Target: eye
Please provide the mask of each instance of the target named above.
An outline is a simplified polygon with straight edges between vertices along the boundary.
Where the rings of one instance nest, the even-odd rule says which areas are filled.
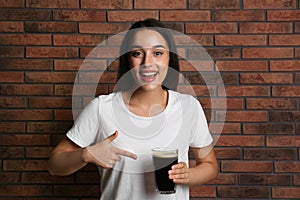
[[[162,56],[164,52],[162,51],[155,51],[154,54],[156,56]]]
[[[131,57],[133,57],[137,58],[143,56],[143,53],[140,51],[131,51],[130,54]]]

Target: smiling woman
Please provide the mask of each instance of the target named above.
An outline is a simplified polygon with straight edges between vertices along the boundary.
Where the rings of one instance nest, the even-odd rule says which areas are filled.
[[[212,146],[213,139],[209,131],[203,110],[198,100],[189,95],[176,92],[178,81],[179,64],[175,44],[171,35],[161,22],[153,19],[147,19],[135,23],[126,34],[120,47],[119,78],[115,91],[111,94],[98,96],[88,104],[77,119],[73,127],[67,132],[67,136],[54,150],[49,160],[49,171],[56,175],[66,175],[76,172],[88,163],[92,163],[98,166],[101,177],[101,199],[131,199],[135,200],[144,199],[178,199],[185,200],[189,199],[189,185],[203,184],[215,178],[217,174],[217,161]],[[163,194],[156,191],[154,171],[152,160],[152,149],[157,148],[177,149],[178,163],[173,163],[171,168],[167,169],[166,177],[176,185],[176,190],[171,194]],[[190,148],[193,152],[196,162],[196,166],[190,168],[188,153]]]

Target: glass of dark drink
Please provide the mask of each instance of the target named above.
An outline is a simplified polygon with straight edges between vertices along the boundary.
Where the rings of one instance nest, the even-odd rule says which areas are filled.
[[[151,150],[153,154],[152,154],[155,173],[156,188],[159,193],[160,191],[160,194],[171,194],[176,192],[176,186],[173,180],[169,179],[169,175],[168,172],[171,168],[174,165],[178,163],[178,150],[176,149],[164,149],[156,148]]]

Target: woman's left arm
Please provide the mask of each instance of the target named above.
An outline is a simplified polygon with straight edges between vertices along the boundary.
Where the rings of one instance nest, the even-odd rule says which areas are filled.
[[[215,154],[212,146],[207,146],[209,147],[201,148],[192,148],[193,153],[196,161],[196,166],[194,167],[188,168],[186,164],[187,163],[181,162],[176,165],[172,166],[172,170],[169,171],[169,178],[174,180],[173,181],[178,184],[197,185],[201,185],[206,183],[216,178],[216,177],[218,173],[218,166]]]

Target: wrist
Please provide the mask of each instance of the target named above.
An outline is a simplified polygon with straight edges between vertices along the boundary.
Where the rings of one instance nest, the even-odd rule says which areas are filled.
[[[90,159],[90,153],[88,149],[90,147],[85,147],[83,148],[82,149],[82,161],[86,163],[89,163]]]

